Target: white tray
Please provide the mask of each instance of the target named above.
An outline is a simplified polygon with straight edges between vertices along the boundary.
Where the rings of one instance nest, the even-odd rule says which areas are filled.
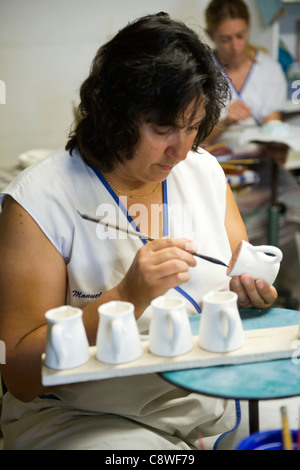
[[[133,362],[116,365],[110,365],[100,362],[96,357],[96,347],[90,347],[90,358],[88,362],[79,367],[71,369],[59,371],[46,367],[44,363],[44,354],[42,358],[42,383],[46,386],[89,381],[119,377],[186,369],[198,368],[225,365],[258,362],[287,358],[291,358],[293,351],[297,348],[298,332],[298,325],[245,331],[245,343],[243,347],[237,350],[227,353],[214,353],[203,350],[198,344],[198,336],[194,336],[194,348],[187,354],[172,358],[156,356],[149,352],[148,341],[143,341],[143,353],[141,357]]]

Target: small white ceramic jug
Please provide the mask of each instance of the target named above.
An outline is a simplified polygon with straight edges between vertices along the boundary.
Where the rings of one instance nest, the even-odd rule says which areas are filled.
[[[203,297],[202,310],[200,321],[198,342],[201,348],[213,352],[228,352],[242,347],[244,343],[244,336],[242,324],[237,305],[237,294],[230,291],[221,291],[219,292],[213,292],[209,293]]]
[[[255,279],[264,279],[270,286],[275,280],[279,270],[281,261],[283,256],[281,250],[275,246],[267,245],[254,246],[243,240],[239,245],[233,254],[227,270],[227,275],[231,277],[241,275],[246,273],[251,275]]]
[[[47,335],[46,340],[45,363],[49,368],[60,370],[78,367],[88,361],[90,356],[88,341],[82,319],[82,310],[68,305],[55,308],[47,311],[45,315],[47,322]]]
[[[113,364],[119,364],[133,361],[139,358],[143,353],[142,345],[134,313],[134,305],[128,302],[120,301],[111,301],[102,305],[98,308],[99,318],[99,324],[97,334],[97,359],[104,363]]]
[[[190,351],[194,347],[191,327],[188,318],[185,306],[185,300],[180,298],[172,297],[162,296],[155,299],[151,302],[152,308],[152,315],[149,332],[149,348],[151,353],[159,356],[172,357],[184,354]]]

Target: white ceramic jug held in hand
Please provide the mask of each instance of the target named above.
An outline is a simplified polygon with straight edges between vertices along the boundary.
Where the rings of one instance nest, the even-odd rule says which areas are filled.
[[[254,246],[243,240],[238,246],[231,259],[227,271],[227,275],[231,277],[235,276],[239,276],[246,273],[251,275],[255,279],[262,279],[271,285],[276,279],[280,266],[283,255],[280,249],[271,245],[266,245]]]
[[[159,356],[172,357],[184,354],[190,351],[194,347],[191,328],[185,307],[185,300],[179,298],[162,296],[155,299],[151,302],[152,310],[152,315],[149,332],[149,348],[151,353]]]
[[[49,368],[60,370],[78,367],[88,361],[90,356],[88,341],[82,319],[82,310],[68,305],[55,308],[47,311],[45,315],[47,322],[47,335],[46,340],[45,363]]]
[[[237,294],[230,291],[221,291],[219,292],[213,292],[209,293],[203,297],[202,312],[200,321],[198,341],[201,348],[213,352],[228,352],[242,347],[244,343],[244,336],[242,324],[237,305]]]
[[[98,308],[99,318],[99,324],[97,334],[97,359],[105,363],[112,364],[119,364],[134,361],[142,355],[143,349],[134,313],[134,305],[128,302],[120,301],[111,301],[102,305]]]

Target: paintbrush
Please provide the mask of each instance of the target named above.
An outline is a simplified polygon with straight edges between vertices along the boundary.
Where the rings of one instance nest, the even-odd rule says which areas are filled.
[[[284,450],[293,450],[292,436],[289,427],[287,414],[287,410],[285,406],[281,407],[282,427],[282,432],[283,446]]]
[[[203,147],[207,152],[211,152],[220,148],[225,147],[226,147],[227,143],[226,141],[224,141],[214,144],[206,146],[208,147]]]
[[[77,211],[82,218],[92,222],[99,223],[105,226],[118,230],[145,240],[152,241],[156,239],[137,231],[127,228],[120,227],[119,225],[115,225],[103,220],[99,217],[94,217],[84,214],[82,214],[78,211]],[[228,267],[226,264],[218,259],[208,256],[200,254],[196,252],[191,252],[192,255],[200,258],[215,264],[221,265],[227,267]]]
[[[257,158],[252,159],[248,159],[244,158],[246,159],[229,159],[223,162],[219,162],[222,167],[223,164],[241,165],[249,165],[258,163],[261,161]]]

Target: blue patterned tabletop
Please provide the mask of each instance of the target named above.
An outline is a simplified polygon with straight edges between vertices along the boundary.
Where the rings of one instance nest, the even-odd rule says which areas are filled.
[[[298,349],[296,348],[293,358],[254,363],[225,366],[221,366],[175,371],[162,373],[163,377],[169,381],[189,390],[213,396],[237,399],[271,399],[288,397],[300,395],[300,339]],[[292,310],[276,308],[269,309],[240,309],[244,330],[285,326],[289,325],[298,324],[300,312]],[[190,317],[193,335],[198,334],[200,315]]]

